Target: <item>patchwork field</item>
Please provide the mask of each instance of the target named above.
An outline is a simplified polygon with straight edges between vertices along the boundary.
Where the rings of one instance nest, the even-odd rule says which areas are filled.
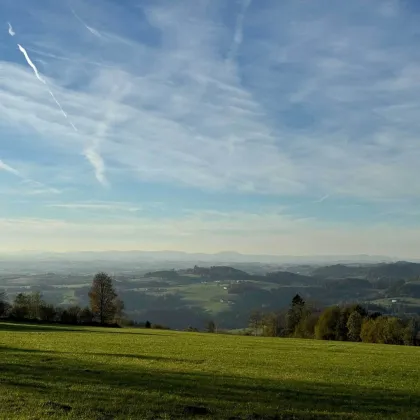
[[[189,418],[232,419],[420,419],[420,348],[284,339],[125,329],[74,328],[0,323],[0,419],[180,419]]]

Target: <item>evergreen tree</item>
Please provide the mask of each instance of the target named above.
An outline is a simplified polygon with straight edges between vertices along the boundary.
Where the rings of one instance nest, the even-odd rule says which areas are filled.
[[[215,333],[216,331],[216,325],[214,321],[212,320],[210,320],[207,324],[207,328],[206,328],[208,333]]]
[[[295,331],[297,327],[301,321],[304,315],[305,307],[305,302],[298,293],[292,299],[291,307],[288,312],[287,317],[287,324],[286,326],[288,335],[294,335]]]
[[[8,304],[6,296],[6,292],[2,291],[0,291],[0,317],[6,316],[8,308],[9,304]]]

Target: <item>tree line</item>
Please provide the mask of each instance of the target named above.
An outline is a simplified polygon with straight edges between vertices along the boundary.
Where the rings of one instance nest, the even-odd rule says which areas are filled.
[[[250,332],[255,335],[289,337],[300,338],[311,338],[323,340],[349,341],[358,342],[404,345],[419,345],[417,337],[420,327],[420,323],[418,318],[403,319],[392,316],[386,316],[379,312],[369,313],[359,304],[344,306],[332,306],[321,311],[308,305],[298,293],[293,299],[288,310],[268,313],[257,311],[252,312],[249,321]]]
[[[82,308],[76,304],[65,308],[53,305],[44,301],[40,292],[22,293],[17,294],[12,303],[8,303],[5,292],[0,292],[0,317],[17,321],[38,321],[52,323],[94,325],[120,325],[124,319],[124,302],[119,298],[112,282],[112,278],[107,274],[103,272],[99,272],[94,276],[89,293],[89,306]]]
[[[388,316],[378,312],[369,313],[359,304],[343,306],[334,306],[321,310],[307,303],[298,293],[293,297],[289,308],[281,311],[265,313],[258,311],[252,311],[249,320],[249,333],[257,336],[308,338],[316,339],[404,345],[419,345],[418,333],[420,329],[420,318],[403,319],[393,316]],[[125,318],[123,301],[119,298],[110,276],[103,272],[99,272],[94,277],[88,294],[89,298],[89,306],[82,308],[77,305],[66,307],[55,306],[44,301],[41,294],[37,292],[17,294],[12,303],[7,302],[5,292],[0,292],[0,318],[18,321],[38,321],[52,323],[91,325],[121,325],[142,326],[146,328],[164,328],[163,326],[151,324],[148,320],[145,324],[137,324]],[[205,330],[210,333],[222,332],[217,327],[214,321],[209,321]],[[184,331],[197,331],[197,328],[189,327]]]

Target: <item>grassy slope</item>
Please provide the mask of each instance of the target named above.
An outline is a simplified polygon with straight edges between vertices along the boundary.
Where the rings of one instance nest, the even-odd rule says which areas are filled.
[[[187,405],[207,407],[211,412],[208,418],[227,419],[233,416],[244,418],[278,414],[279,418],[348,419],[388,418],[409,419],[420,418],[420,348],[324,342],[308,340],[277,339],[171,332],[167,331],[90,329],[6,324],[0,322],[0,419],[9,419],[158,419],[187,418],[183,411]]]

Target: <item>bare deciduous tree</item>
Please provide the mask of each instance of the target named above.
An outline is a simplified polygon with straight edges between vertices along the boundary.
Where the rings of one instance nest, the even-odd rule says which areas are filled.
[[[89,293],[90,304],[92,312],[102,325],[114,320],[117,309],[116,301],[117,295],[112,283],[112,278],[107,274],[103,272],[98,272],[95,276],[93,280],[91,289]]]
[[[255,310],[251,312],[249,320],[249,326],[253,332],[255,336],[259,335],[260,329],[262,325],[262,314],[259,310]]]

